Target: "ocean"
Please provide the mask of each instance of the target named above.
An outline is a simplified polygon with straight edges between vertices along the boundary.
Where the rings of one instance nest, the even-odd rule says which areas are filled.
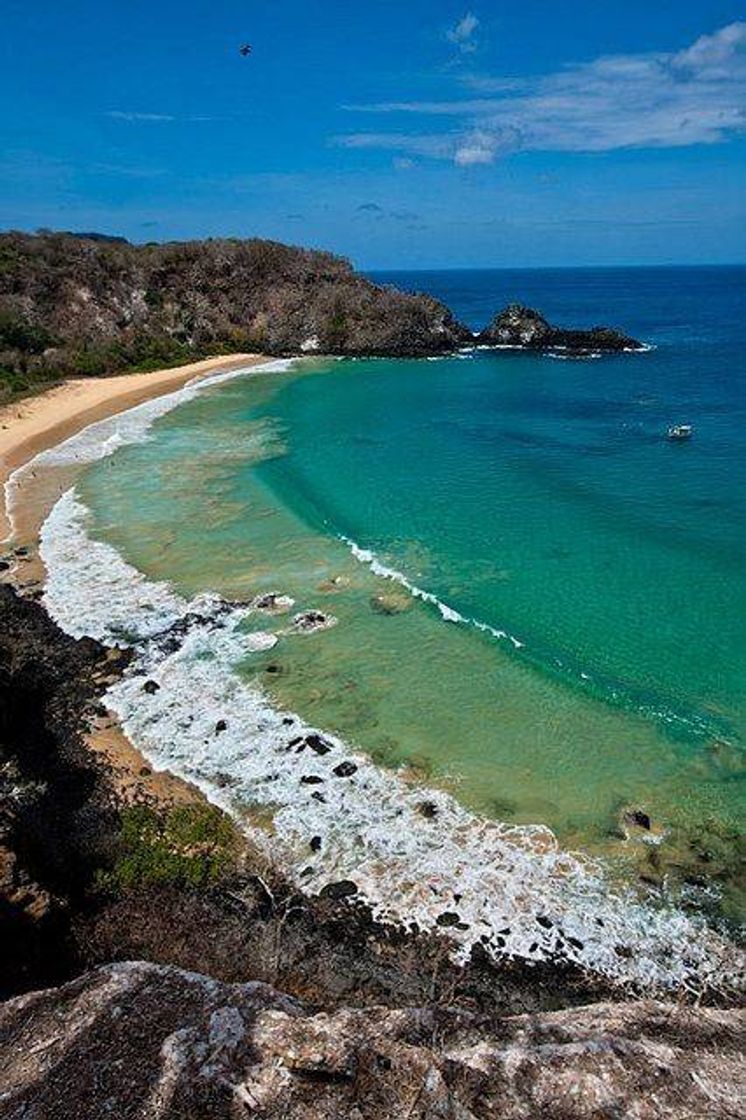
[[[746,407],[742,381],[746,335],[746,269],[733,267],[385,273],[373,279],[438,296],[475,331],[510,300],[528,303],[562,326],[617,326],[651,346],[647,352],[577,360],[475,349],[433,360],[324,360],[279,363],[250,376],[221,375],[214,383],[92,429],[67,452],[92,461],[44,526],[43,549],[50,571],[47,606],[70,631],[139,644],[139,664],[109,698],[134,740],[157,764],[188,775],[277,851],[305,890],[350,877],[383,918],[445,928],[465,954],[478,939],[490,950],[530,960],[563,953],[608,975],[641,982],[693,984],[728,971],[732,932],[744,911],[740,880],[745,692]],[[292,619],[298,610],[322,612],[330,625],[307,634]],[[246,605],[271,592],[294,600],[285,613]],[[665,439],[672,423],[693,423],[695,438],[681,445]],[[143,672],[162,685],[153,697],[142,692]],[[308,744],[309,729],[322,736],[323,750]]]

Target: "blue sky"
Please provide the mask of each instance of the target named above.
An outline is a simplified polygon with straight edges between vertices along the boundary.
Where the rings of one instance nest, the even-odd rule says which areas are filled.
[[[723,0],[525,0],[521,3],[373,0],[367,4],[326,0],[256,3],[234,0],[64,0],[4,0],[0,64],[0,227],[102,230],[139,241],[208,236],[260,236],[333,249],[366,268],[479,267],[594,264],[731,262],[746,260],[746,26],[742,6]],[[241,59],[237,48],[247,39],[254,45],[251,58]]]

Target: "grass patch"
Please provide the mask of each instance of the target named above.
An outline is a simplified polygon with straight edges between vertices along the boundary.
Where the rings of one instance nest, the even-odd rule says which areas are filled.
[[[152,885],[175,885],[195,888],[210,885],[235,869],[240,848],[240,841],[234,825],[221,811],[207,804],[179,806],[163,811],[144,806],[134,806],[124,809],[121,814],[121,826],[113,868],[99,874],[97,884],[100,889],[117,893]]]

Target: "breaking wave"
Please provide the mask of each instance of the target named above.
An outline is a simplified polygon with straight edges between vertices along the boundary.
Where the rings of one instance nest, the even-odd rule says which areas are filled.
[[[671,907],[652,908],[626,889],[615,890],[601,864],[561,849],[554,835],[544,826],[514,826],[474,816],[444,792],[413,785],[400,774],[382,770],[343,741],[273,707],[259,685],[246,683],[236,672],[241,663],[278,642],[322,639],[297,638],[283,620],[254,606],[231,604],[208,594],[187,601],[168,584],[147,579],[108,545],[88,537],[88,512],[71,489],[57,503],[42,528],[41,553],[49,574],[44,605],[66,632],[133,646],[136,655],[123,678],[109,689],[104,701],[119,717],[126,733],[156,768],[172,771],[195,783],[273,855],[300,889],[313,894],[334,881],[351,880],[379,920],[441,933],[452,939],[455,955],[464,960],[478,943],[488,954],[530,961],[569,960],[619,982],[694,989],[734,986],[742,954],[699,920]],[[452,610],[358,548],[358,558],[435,605],[448,620]],[[273,809],[273,839],[251,825],[251,809]]]
[[[338,537],[349,549],[355,559],[369,567],[373,574],[396,583],[404,588],[415,598],[436,608],[444,621],[471,627],[509,645],[515,651],[520,651],[529,661],[603,697],[605,701],[638,713],[661,724],[696,737],[707,737],[715,734],[728,741],[729,728],[694,710],[677,709],[657,697],[648,696],[618,682],[587,671],[548,651],[529,648],[526,641],[518,638],[509,631],[463,613],[411,581],[404,573],[386,564],[371,550],[363,547],[342,533]]]
[[[346,536],[341,534],[340,538],[348,547],[353,557],[370,568],[375,575],[397,583],[408,591],[413,597],[437,607],[441,616],[445,621],[470,625],[500,640],[506,640],[516,649],[523,648],[524,643],[508,632],[462,614],[454,608],[445,603],[432,593],[425,590],[413,583],[401,572],[382,563],[372,551],[363,548]]]

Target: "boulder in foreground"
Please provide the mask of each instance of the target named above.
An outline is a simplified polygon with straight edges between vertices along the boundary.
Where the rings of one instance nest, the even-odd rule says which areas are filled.
[[[450,1120],[562,1118],[634,1117],[638,1120],[717,1120],[738,1116],[744,1087],[739,1052],[745,1019],[739,1012],[685,1007],[652,1002],[603,1003],[577,1009],[497,1019],[435,1009],[345,1009],[314,1015],[290,998],[261,983],[231,985],[177,969],[141,963],[123,963],[103,967],[63,987],[19,997],[0,1007],[0,1118],[31,1117],[47,1120],[97,1120],[114,1116],[161,1120],[218,1120],[248,1116],[294,1120],[436,1118]]]
[[[617,330],[607,327],[596,327],[586,330],[566,329],[551,325],[538,311],[518,304],[511,304],[496,315],[492,322],[478,337],[478,344],[511,347],[535,351],[566,351],[578,355],[594,353],[610,353],[645,349],[642,343]]]

